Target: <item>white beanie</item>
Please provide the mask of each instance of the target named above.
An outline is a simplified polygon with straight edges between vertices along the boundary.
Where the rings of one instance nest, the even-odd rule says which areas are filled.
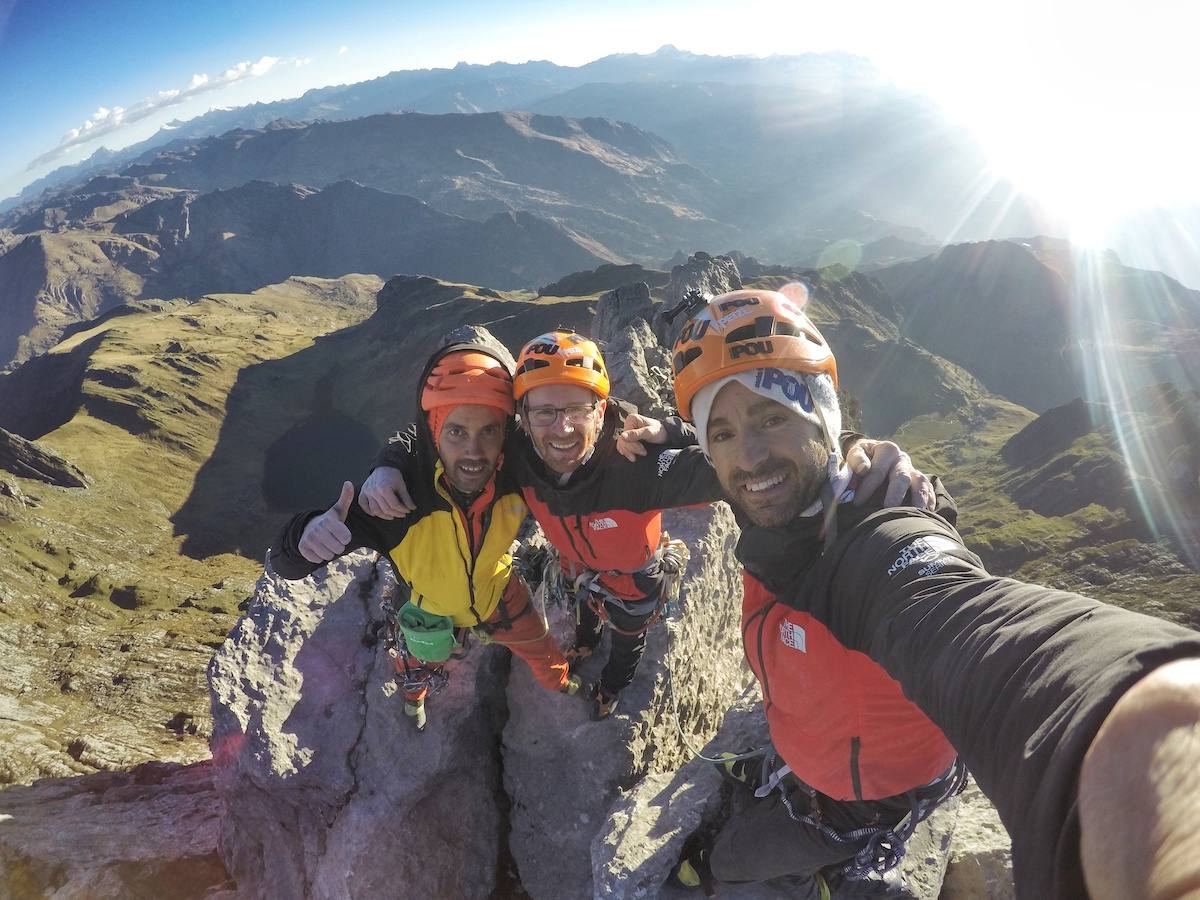
[[[729,375],[703,386],[693,397],[691,407],[699,444],[705,454],[709,455],[707,425],[713,403],[721,388],[732,382],[738,382],[757,394],[777,402],[818,427],[821,431],[831,454],[840,459],[841,411],[832,379],[827,373],[811,374],[776,368],[758,368]]]

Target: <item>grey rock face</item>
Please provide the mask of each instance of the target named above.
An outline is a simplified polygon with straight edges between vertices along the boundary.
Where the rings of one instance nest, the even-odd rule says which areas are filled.
[[[1012,876],[1011,840],[995,809],[976,784],[971,784],[960,798],[959,822],[943,887],[943,897],[952,900],[1011,900],[1015,897]]]
[[[594,873],[614,865],[609,846],[596,837],[608,830],[609,809],[614,800],[648,776],[671,772],[689,756],[680,728],[692,743],[702,743],[715,728],[725,708],[749,678],[742,663],[738,621],[741,587],[731,560],[736,533],[731,514],[723,504],[708,510],[680,510],[663,516],[668,531],[692,548],[680,610],[649,632],[646,652],[633,683],[623,691],[617,714],[601,722],[589,721],[587,704],[577,702],[568,706],[545,702],[524,666],[514,666],[509,687],[509,720],[503,735],[504,786],[512,801],[510,846],[524,887],[533,898],[604,897],[612,879],[593,883]],[[585,679],[597,677],[607,655],[607,639],[580,670]],[[560,619],[557,628],[562,641],[568,640],[573,624]]]
[[[370,554],[355,554],[334,562],[309,580],[288,583],[269,574],[263,577],[251,607],[214,658],[209,674],[214,713],[213,751],[218,764],[217,786],[228,807],[221,829],[221,854],[244,895],[260,897],[489,896],[494,886],[501,823],[493,791],[498,782],[495,727],[483,707],[502,708],[503,660],[497,653],[477,652],[456,663],[448,688],[427,702],[430,725],[420,734],[406,718],[392,678],[392,662],[382,648],[363,642],[380,617],[379,604],[387,578],[379,577]]]
[[[223,806],[213,786],[213,771],[210,762],[187,766],[149,762],[127,772],[95,774],[81,777],[43,780],[31,786],[11,787],[0,793],[0,898],[174,897],[184,900],[214,896],[213,892],[232,886],[215,848]]]
[[[757,801],[748,790],[725,781],[712,763],[698,755],[674,772],[647,778],[613,804],[604,829],[598,834],[592,850],[597,862],[595,873],[596,898],[681,898],[691,894],[663,885],[690,835],[702,828],[714,834],[729,816]],[[901,867],[910,889],[924,900],[947,897],[941,890],[958,812],[958,800],[947,803],[921,824],[907,844],[907,853]],[[752,688],[729,711],[718,734],[701,752],[705,758],[715,759],[722,751],[741,752],[768,744],[768,735],[757,688]],[[797,880],[784,878],[755,884],[720,886],[720,897],[766,900],[805,897],[805,889]]]
[[[659,305],[651,296],[646,282],[635,282],[607,292],[598,299],[591,331],[592,338],[603,342],[603,350],[612,385],[611,392],[615,396],[633,403],[645,414],[655,416],[672,414],[674,403],[669,355],[660,344],[650,325],[658,315]]]
[[[620,286],[601,295],[597,300],[595,317],[592,322],[591,335],[593,339],[609,341],[620,334],[625,327],[639,321],[652,321],[656,305],[645,282],[639,281]],[[609,361],[607,352],[604,360]]]
[[[0,468],[24,478],[36,479],[55,486],[72,488],[85,487],[87,482],[86,476],[74,465],[62,457],[37,443],[0,428]]]
[[[605,344],[604,353],[610,376],[612,395],[635,404],[645,414],[658,417],[673,414],[674,398],[669,357],[658,343],[648,323],[640,318],[624,326],[617,336]]]

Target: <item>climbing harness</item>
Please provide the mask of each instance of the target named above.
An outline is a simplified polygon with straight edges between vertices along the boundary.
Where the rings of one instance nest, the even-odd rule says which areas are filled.
[[[530,601],[516,615],[510,617],[503,596],[499,602],[500,621],[494,625],[484,623],[474,626],[472,630],[481,644],[499,643],[503,646],[536,643],[543,640],[550,630],[546,607],[546,595],[543,582],[538,581],[542,576],[547,554],[545,545],[529,543],[527,539],[533,534],[523,526],[511,551],[513,576],[520,578],[527,588]],[[493,632],[510,630],[513,621],[532,613],[538,614],[543,630],[533,637],[517,640],[513,639],[498,641],[492,637]]]
[[[615,574],[606,570],[601,572],[585,569],[572,576],[563,571],[560,559],[552,547],[547,546],[542,564],[542,580],[538,590],[543,593],[542,602],[561,607],[577,607],[579,603],[586,603],[596,616],[616,633],[628,636],[642,635],[674,610],[690,556],[690,550],[682,540],[672,539],[664,530],[656,551],[639,572],[658,566],[663,574],[662,587],[652,613],[643,625],[635,630],[624,630],[613,623],[606,609],[606,604],[611,603],[636,616],[626,599],[617,596],[605,588],[601,581],[605,574]]]
[[[449,680],[449,673],[444,666],[444,662],[432,662],[422,659],[410,646],[400,617],[403,610],[412,604],[406,603],[398,609],[394,605],[392,596],[386,594],[381,602],[383,621],[378,629],[385,632],[385,644],[389,656],[396,661],[396,680],[407,695],[412,696],[425,691],[424,697],[434,696],[445,688]],[[466,654],[467,646],[464,634],[460,643],[452,630],[451,635],[452,647],[446,659],[460,658]]]
[[[822,821],[820,810],[812,803],[813,812],[799,813],[794,806],[785,778],[793,773],[787,764],[776,767],[776,763],[781,761],[770,745],[764,749],[760,785],[754,792],[757,798],[764,798],[777,789],[791,819],[816,829],[827,838],[838,843],[852,843],[866,840],[863,848],[839,868],[847,879],[864,879],[872,873],[883,873],[897,866],[905,856],[907,842],[921,822],[943,803],[965,790],[969,777],[965,765],[958,758],[946,772],[926,784],[908,791],[906,795],[910,803],[910,810],[895,826],[869,825],[841,833]],[[815,792],[793,776],[793,782],[809,793],[810,800],[815,798]],[[931,791],[925,796],[919,796],[926,791]]]

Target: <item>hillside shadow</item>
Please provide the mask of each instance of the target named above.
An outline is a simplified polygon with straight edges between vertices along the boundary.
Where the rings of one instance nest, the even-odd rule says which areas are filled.
[[[334,385],[337,375],[336,368],[318,379],[314,392],[313,413],[279,437],[267,447],[262,474],[261,489],[268,508],[271,512],[287,513],[329,504],[330,491],[339,492],[341,483],[335,463],[347,464],[351,479],[364,470],[378,449],[379,441],[371,429],[338,409],[334,402]]]
[[[175,535],[183,538],[182,553],[197,559],[229,552],[259,561],[290,515],[308,509],[324,509],[336,502],[343,480],[361,483],[386,436],[410,423],[415,405],[415,384],[428,356],[448,331],[464,323],[485,325],[510,348],[556,325],[585,329],[591,317],[591,303],[531,303],[463,297],[461,288],[420,277],[397,278],[379,294],[379,309],[366,321],[316,339],[313,344],[287,357],[266,361],[242,370],[228,396],[222,425],[214,451],[198,472],[189,496],[171,518]]]
[[[361,481],[385,434],[382,422],[400,420],[402,410],[387,396],[379,396],[372,423],[362,421],[363,374],[356,359],[322,347],[341,344],[342,331],[288,357],[243,369],[228,396],[225,416],[214,452],[199,470],[188,498],[171,518],[176,536],[183,536],[182,553],[197,559],[229,552],[260,560],[278,530],[292,513],[332,505],[344,480]]]

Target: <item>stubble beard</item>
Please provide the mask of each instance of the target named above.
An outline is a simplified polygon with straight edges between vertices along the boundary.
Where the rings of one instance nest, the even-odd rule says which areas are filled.
[[[817,460],[820,454],[814,450],[806,454],[810,458],[803,467],[791,460],[769,459],[753,472],[735,471],[723,486],[727,495],[732,498],[739,511],[755,525],[761,527],[777,527],[791,522],[818,499],[826,478],[824,466]],[[754,498],[745,491],[743,484],[782,474],[787,477],[786,493],[774,502],[754,503]]]

